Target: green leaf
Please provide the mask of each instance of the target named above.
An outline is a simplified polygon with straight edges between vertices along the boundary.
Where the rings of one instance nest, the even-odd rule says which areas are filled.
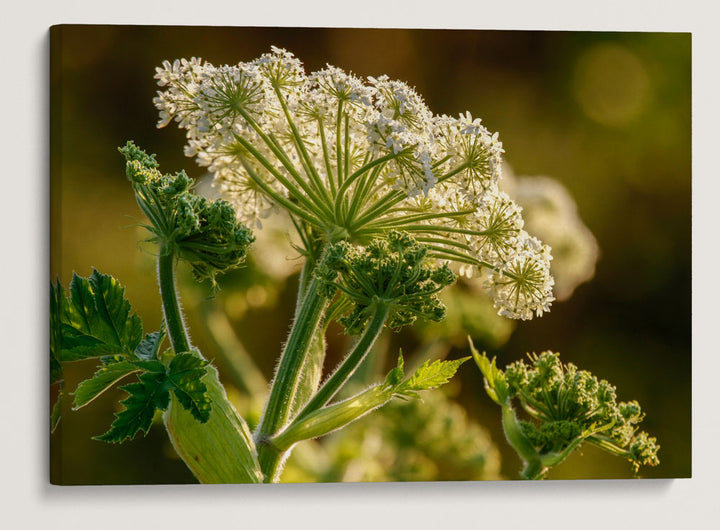
[[[50,330],[50,383],[52,384],[63,379],[63,370],[60,362],[61,358],[62,330],[61,324],[62,316],[66,302],[65,292],[64,288],[58,280],[54,285],[51,283],[50,298]]]
[[[142,323],[139,317],[131,311],[131,306],[124,296],[125,290],[117,280],[110,276],[101,274],[95,269],[89,279],[74,274],[70,286],[70,299],[62,312],[61,334],[61,351],[60,360],[69,361],[108,355],[131,355],[142,339]]]
[[[211,400],[208,394],[206,385],[200,380],[207,372],[206,366],[210,363],[191,353],[182,353],[174,356],[169,365],[167,376],[174,394],[185,409],[190,411],[194,418],[203,423],[207,422],[210,416],[211,406]]]
[[[157,360],[130,360],[129,363],[141,369],[145,372],[151,372],[165,374],[166,372],[166,367],[161,361]]]
[[[397,366],[390,371],[387,376],[385,381],[385,385],[391,386],[395,386],[399,385],[404,377],[404,360],[402,355],[402,351],[400,351]]]
[[[424,362],[411,377],[399,385],[398,392],[407,395],[414,395],[418,391],[436,388],[448,382],[455,374],[460,365],[471,358],[469,357],[459,359],[450,361],[443,361],[439,360],[431,363],[429,360]]]
[[[509,387],[504,374],[496,365],[495,358],[491,360],[486,356],[485,351],[481,356],[475,348],[469,336],[468,339],[472,355],[477,365],[484,377],[485,389],[488,395],[493,401],[502,406],[506,404],[509,398]]]
[[[135,365],[126,361],[120,361],[103,366],[90,378],[80,383],[74,393],[73,410],[76,410],[88,404],[118,381],[130,374],[141,370]]]
[[[163,325],[163,328],[155,332],[146,335],[144,339],[139,343],[134,352],[137,357],[144,360],[157,360],[160,347],[165,337],[165,330]]]
[[[166,375],[149,371],[139,376],[139,383],[133,383],[120,387],[130,395],[121,402],[125,409],[116,414],[116,418],[108,432],[93,439],[114,443],[119,443],[136,435],[138,431],[142,431],[146,435],[152,423],[154,414],[157,409],[167,410],[170,400]]]

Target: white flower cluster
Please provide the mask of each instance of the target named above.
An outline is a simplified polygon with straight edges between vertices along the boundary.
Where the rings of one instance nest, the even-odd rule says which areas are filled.
[[[504,164],[502,188],[521,205],[526,228],[553,246],[553,258],[551,270],[555,281],[554,290],[557,300],[567,300],[578,286],[593,277],[600,252],[596,238],[580,217],[575,201],[568,190],[557,180],[543,176],[527,176],[515,177],[510,167]]]
[[[328,241],[343,239],[362,246],[392,230],[403,230],[428,247],[434,258],[455,263],[466,275],[477,269],[487,272],[498,312],[509,317],[527,319],[547,311],[552,299],[553,280],[549,273],[550,250],[524,231],[520,208],[498,188],[503,150],[501,141],[468,113],[456,117],[434,115],[412,86],[381,76],[364,81],[333,66],[306,75],[301,62],[289,52],[273,47],[271,52],[249,62],[217,67],[197,59],[166,62],[157,71],[158,84],[163,88],[154,101],[160,112],[160,127],[174,120],[187,132],[186,152],[213,173],[223,196],[235,206],[240,220],[255,224],[278,208],[285,209],[298,224],[309,226]]]

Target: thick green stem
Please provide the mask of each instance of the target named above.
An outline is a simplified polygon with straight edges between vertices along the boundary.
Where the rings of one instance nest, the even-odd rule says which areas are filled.
[[[175,284],[175,254],[165,245],[161,245],[157,268],[161,299],[165,323],[170,341],[173,349],[177,353],[190,352],[190,343],[183,319]]]
[[[305,260],[299,276],[298,285],[298,290],[294,318],[297,318],[299,312],[309,283],[312,277],[314,268],[316,263],[315,260],[308,256]]]
[[[290,414],[294,416],[316,391],[320,382],[325,356],[325,325],[317,326],[316,332],[311,342],[302,367],[302,376],[299,382],[294,402]],[[306,260],[300,275],[296,307],[294,316],[296,319],[303,304],[304,296],[313,273],[315,260],[308,256]]]
[[[278,367],[263,416],[255,434],[259,449],[259,459],[267,480],[272,480],[279,464],[280,454],[266,441],[285,426],[288,421],[302,375],[302,369],[314,335],[319,325],[328,302],[326,298],[319,294],[320,281],[312,277],[305,293],[303,302],[296,317]]]
[[[323,434],[340,427],[386,402],[392,395],[380,397],[379,387],[358,401],[352,406],[345,402],[344,408],[329,407],[322,410],[322,414],[314,414],[332,399],[332,398],[354,372],[370,350],[381,331],[390,309],[386,304],[381,304],[373,318],[353,350],[336,371],[304,407],[289,427],[287,432],[280,435],[280,446],[275,439],[272,431],[267,438],[258,437],[259,460],[267,481],[274,481],[278,479],[282,461],[287,457],[294,442],[284,443],[298,435],[305,436],[309,433]],[[362,403],[363,412],[353,407]],[[306,298],[303,307],[310,302]],[[306,372],[305,365],[302,372]]]
[[[311,413],[327,404],[352,375],[368,354],[381,332],[389,313],[389,306],[385,304],[379,304],[370,322],[352,351],[323,385],[297,416],[297,421],[301,421]]]

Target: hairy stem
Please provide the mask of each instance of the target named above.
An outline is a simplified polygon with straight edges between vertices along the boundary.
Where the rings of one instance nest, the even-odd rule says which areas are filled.
[[[173,350],[177,353],[190,352],[190,343],[187,331],[185,327],[177,293],[175,282],[175,254],[165,245],[161,245],[157,268],[158,277],[163,313],[168,334]]]
[[[367,326],[353,350],[307,404],[298,415],[296,421],[301,421],[311,413],[327,404],[352,375],[368,354],[381,332],[389,313],[389,308],[387,304],[381,304],[377,308],[371,321]]]
[[[301,270],[298,282],[298,290],[294,318],[297,318],[305,296],[305,293],[312,277],[314,268],[316,263],[315,260],[308,256],[305,261]]]
[[[277,471],[280,459],[278,452],[266,441],[285,426],[288,421],[302,375],[302,370],[315,332],[319,325],[328,302],[326,298],[318,294],[319,280],[312,277],[305,292],[303,301],[293,324],[276,373],[264,413],[255,435],[259,448],[259,459],[267,481],[272,480]]]

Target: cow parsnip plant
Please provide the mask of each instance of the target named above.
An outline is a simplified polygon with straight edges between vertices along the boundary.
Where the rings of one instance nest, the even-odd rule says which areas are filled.
[[[218,67],[195,58],[166,62],[157,69],[159,127],[175,121],[187,134],[186,154],[213,173],[222,198],[213,201],[192,193],[193,181],[184,173],[162,174],[155,159],[131,142],[119,149],[126,159],[126,173],[157,251],[157,271],[164,321],[162,329],[146,333],[116,279],[95,271],[90,278],[73,277],[68,294],[58,282],[51,288],[51,381],[61,381],[63,363],[94,357],[102,359],[97,373],[74,390],[74,408],[82,407],[119,381],[133,375],[137,380],[122,387],[128,395],[109,430],[96,439],[119,443],[149,429],[158,409],[175,449],[201,483],[272,482],[280,481],[283,465],[296,444],[336,431],[398,397],[409,399],[446,383],[469,357],[453,360],[429,360],[407,375],[402,355],[382,381],[338,402],[338,398],[385,328],[398,329],[421,319],[442,321],[446,309],[437,294],[454,283],[458,273],[483,284],[500,316],[523,321],[547,313],[553,300],[550,248],[524,231],[520,207],[498,188],[503,150],[499,139],[468,113],[455,117],[433,115],[418,94],[406,84],[383,76],[364,81],[333,66],[306,75],[300,61],[287,51],[275,48],[253,61]],[[301,242],[297,249],[304,259],[293,324],[281,351],[262,415],[254,433],[229,401],[215,369],[192,343],[184,322],[175,280],[177,261],[188,262],[197,280],[207,280],[217,289],[216,276],[241,264],[255,239],[250,228],[261,229],[263,219],[276,214],[288,215]],[[357,341],[337,367],[323,379],[325,333],[331,321],[338,321]],[[599,439],[599,430],[584,426],[583,439]],[[525,478],[541,478],[542,472],[525,473]],[[635,461],[652,464],[652,457]]]

